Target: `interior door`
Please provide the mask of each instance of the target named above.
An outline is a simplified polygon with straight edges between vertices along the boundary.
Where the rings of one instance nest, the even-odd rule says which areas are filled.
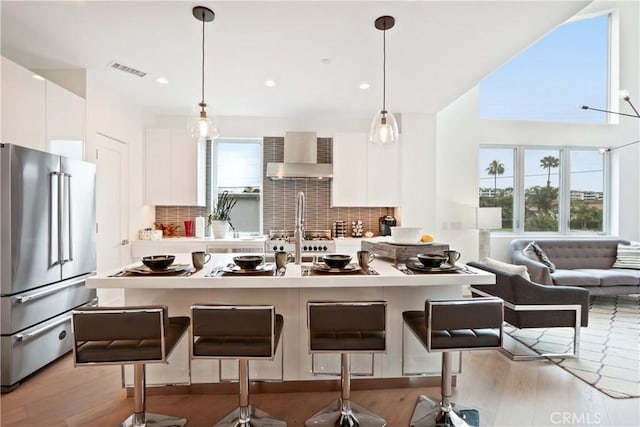
[[[129,263],[130,257],[129,253],[130,247],[128,240],[128,174],[128,145],[124,142],[99,134],[96,136],[97,148],[97,211],[98,233],[97,237],[98,263],[97,267],[99,274],[122,266]]]

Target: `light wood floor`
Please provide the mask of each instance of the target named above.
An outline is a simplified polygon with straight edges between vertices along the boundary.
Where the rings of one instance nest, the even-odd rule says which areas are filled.
[[[454,390],[454,401],[480,409],[482,426],[640,426],[640,399],[613,399],[601,393],[552,363],[543,361],[515,362],[509,360],[496,351],[477,351],[464,354],[463,371]],[[115,366],[73,368],[70,356],[66,356],[26,381],[13,392],[1,396],[1,425],[7,427],[116,426],[131,413],[132,400],[120,386],[120,368]],[[236,406],[237,397],[233,395],[182,394],[178,395],[150,395],[147,400],[147,411],[187,417],[190,427],[211,426]],[[365,406],[386,419],[390,427],[407,426],[417,397],[421,394],[438,396],[438,388],[416,388],[351,392],[353,400]],[[304,420],[337,396],[332,392],[309,392],[305,393],[285,393],[255,394],[251,396],[252,404],[287,421],[289,426],[304,426]]]

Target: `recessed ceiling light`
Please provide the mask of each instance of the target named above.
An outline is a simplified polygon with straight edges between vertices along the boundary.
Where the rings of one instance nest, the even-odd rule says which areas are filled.
[[[33,76],[34,79],[39,80],[45,80],[45,78],[39,75],[35,74]]]
[[[263,83],[268,87],[273,87],[275,86],[275,82],[272,80],[267,80]]]
[[[168,84],[168,79],[167,79],[163,77],[159,77],[156,79],[157,83],[162,84]]]
[[[363,83],[360,83],[359,88],[363,90],[369,89],[370,87],[369,83],[365,82],[361,82]]]
[[[323,64],[329,64],[331,63],[331,59],[329,58],[324,58],[319,61]]]

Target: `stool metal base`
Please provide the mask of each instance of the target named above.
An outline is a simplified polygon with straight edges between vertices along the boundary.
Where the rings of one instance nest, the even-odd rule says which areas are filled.
[[[241,416],[242,408],[238,407],[226,416],[219,422],[214,427],[286,427],[287,423],[284,421],[276,418],[266,412],[252,406],[249,406],[248,416]]]
[[[434,426],[451,427],[479,427],[479,412],[475,409],[461,408],[452,403],[447,407],[442,407],[440,400],[435,400],[425,396],[419,396],[410,424],[411,427],[430,427]]]
[[[341,399],[337,399],[329,405],[318,412],[304,423],[306,427],[384,427],[388,425],[384,419],[355,403],[351,402],[344,406]]]
[[[126,420],[122,422],[122,427],[183,427],[187,422],[186,418],[182,418],[165,415],[149,413],[146,413],[145,416],[146,423],[142,424],[138,421],[136,425],[135,414],[130,415]]]

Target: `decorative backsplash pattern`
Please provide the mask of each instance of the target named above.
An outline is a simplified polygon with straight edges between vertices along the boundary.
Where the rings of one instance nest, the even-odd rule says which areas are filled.
[[[372,231],[375,235],[379,234],[378,219],[388,213],[393,214],[393,209],[360,207],[331,207],[331,181],[301,179],[297,180],[271,180],[265,177],[263,181],[263,231],[266,235],[272,229],[284,229],[293,230],[295,223],[295,205],[297,193],[302,190],[305,194],[305,226],[307,230],[316,229],[331,230],[335,221],[346,221],[347,238],[351,232],[351,222],[361,220],[363,224],[363,232]],[[178,236],[185,236],[184,221],[193,219],[198,216],[206,216],[210,209],[206,207],[188,206],[156,206],[155,213],[156,222],[164,224],[172,224],[179,225]],[[263,176],[266,176],[266,162],[282,162],[284,155],[284,137],[265,137],[263,144]],[[332,138],[318,138],[318,149],[317,158],[319,163],[332,163]]]
[[[293,229],[295,224],[295,212],[296,196],[299,191],[305,192],[305,229],[326,229],[331,230],[334,222],[340,220],[346,221],[347,236],[350,236],[352,221],[361,220],[363,224],[363,230],[378,234],[378,218],[387,214],[387,208],[345,207],[331,208],[331,181],[301,179],[297,180],[271,180],[265,177],[263,181],[263,192],[264,196],[263,209],[263,230],[265,234],[272,229]],[[265,137],[263,143],[264,177],[266,173],[266,162],[282,162],[284,155],[284,137]],[[331,163],[333,155],[332,150],[332,138],[318,138],[318,146],[317,159],[318,163]],[[393,214],[393,209],[389,209],[389,213]]]

